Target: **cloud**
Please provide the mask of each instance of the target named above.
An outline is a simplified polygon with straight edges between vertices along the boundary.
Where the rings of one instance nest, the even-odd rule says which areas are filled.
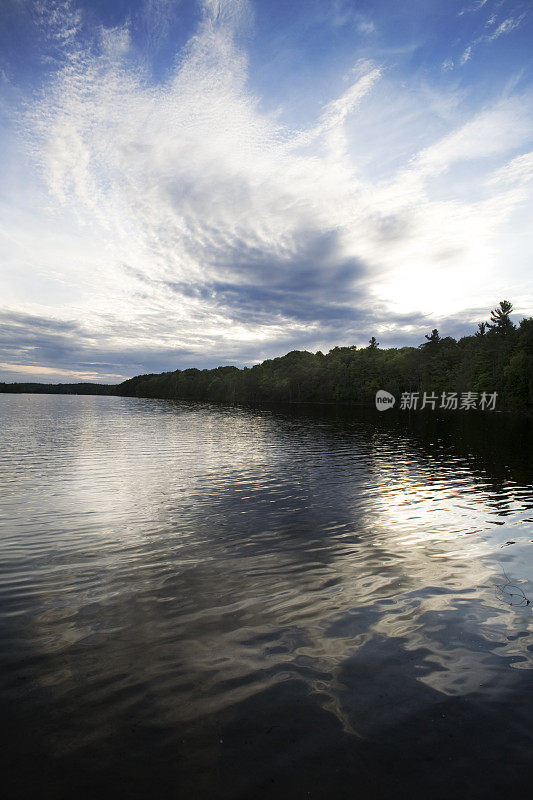
[[[464,66],[471,58],[473,50],[481,44],[490,44],[503,35],[511,32],[519,28],[527,17],[525,12],[517,16],[509,16],[489,33],[483,30],[480,35],[476,36],[465,48],[459,60],[460,66]],[[460,17],[468,12],[476,12],[481,10],[486,4],[487,0],[480,0],[477,4],[471,8],[463,9],[459,14]],[[485,22],[483,28],[492,28],[496,25],[497,17],[497,13],[491,13]],[[449,59],[445,63],[449,65],[448,69],[453,67],[453,60]],[[501,7],[502,3],[500,3],[498,9]]]
[[[519,156],[513,159],[503,167],[492,174],[488,180],[489,185],[514,184],[522,185],[527,183],[533,179],[533,151]]]
[[[483,9],[486,4],[487,4],[488,0],[478,0],[474,5],[470,7],[466,7],[459,12],[457,16],[462,16],[468,13],[475,13]]]
[[[164,42],[167,41],[172,29],[172,24],[175,20],[179,11],[181,3],[176,3],[171,0],[145,0],[139,12],[139,27],[146,47],[149,52],[157,51]]]
[[[493,41],[498,38],[504,34],[508,33],[520,27],[526,16],[525,13],[516,18],[510,17],[504,20],[487,38],[488,41]]]
[[[469,45],[465,50],[462,55],[460,59],[460,63],[462,67],[471,57],[471,54],[473,46],[474,45]]]
[[[20,139],[32,159],[27,201],[33,212],[3,204],[4,260],[10,271],[0,359],[2,363],[94,375],[113,381],[136,372],[229,362],[248,363],[298,347],[328,349],[338,343],[365,343],[376,327],[386,321],[391,341],[402,342],[425,332],[427,314],[458,313],[479,294],[479,264],[495,266],[497,254],[491,249],[495,230],[524,199],[516,189],[486,180],[506,162],[520,156],[532,129],[526,96],[499,99],[481,110],[458,113],[459,102],[420,95],[416,136],[403,138],[395,127],[395,143],[403,148],[400,166],[377,179],[365,174],[362,155],[364,121],[369,119],[374,157],[383,162],[388,156],[387,92],[397,98],[395,126],[414,113],[385,65],[366,59],[356,61],[348,88],[326,100],[316,115],[297,128],[284,122],[283,109],[272,111],[254,88],[247,55],[252,12],[245,2],[205,2],[196,28],[163,82],[155,83],[145,52],[138,53],[130,24],[87,31],[84,18],[70,12],[68,2],[56,2],[46,25],[47,37],[61,43],[54,74],[17,120]],[[478,169],[468,187],[476,196],[442,197],[442,181],[454,181],[463,166]],[[156,39],[167,37],[164,4],[151,1],[145,8]],[[458,299],[454,280],[460,280],[464,296]],[[444,116],[431,109],[446,106]],[[375,118],[370,108],[381,102]]]
[[[2,311],[0,315],[0,375],[3,380],[31,380],[32,375],[47,381],[67,378],[71,381],[105,381],[116,383],[136,373],[148,372],[147,366],[151,365],[156,371],[163,371],[177,361],[193,364],[194,352],[186,347],[163,350],[159,348],[125,347],[107,336],[105,332],[91,330],[77,322],[8,311]]]
[[[357,32],[365,36],[376,33],[377,28],[374,21],[365,16],[355,9],[354,10],[353,4],[344,0],[334,0],[328,4],[327,9],[324,14],[318,15],[321,20],[326,21],[335,28],[341,28],[348,25],[354,25]]]
[[[511,99],[505,99],[476,114],[469,120],[439,141],[422,151],[414,158],[412,163],[415,170],[427,176],[440,174],[449,169],[458,162],[486,158],[494,155],[503,154],[526,143],[533,133],[532,121],[527,111],[524,111],[523,103],[529,101],[524,97],[517,96]]]
[[[365,34],[372,34],[376,32],[376,27],[375,23],[371,20],[362,20],[358,22],[357,28],[360,33]]]

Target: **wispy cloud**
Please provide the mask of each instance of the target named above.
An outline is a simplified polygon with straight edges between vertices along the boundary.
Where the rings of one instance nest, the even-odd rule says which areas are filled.
[[[523,184],[527,183],[533,179],[533,151],[519,156],[513,159],[495,172],[489,177],[488,181],[490,185],[499,184]]]
[[[195,33],[177,56],[167,80],[155,85],[144,54],[136,52],[129,25],[97,29],[88,40],[81,17],[58,0],[47,23],[47,35],[61,42],[61,62],[39,98],[30,103],[18,123],[22,139],[47,189],[34,184],[32,202],[41,205],[40,222],[28,226],[28,215],[4,208],[5,260],[12,268],[0,359],[4,364],[39,366],[106,377],[190,365],[256,361],[295,346],[326,349],[340,342],[366,343],[374,328],[387,319],[389,341],[404,341],[426,331],[428,314],[458,313],[479,300],[480,270],[495,264],[494,238],[501,224],[524,199],[517,190],[489,177],[522,155],[532,131],[526,96],[501,98],[469,114],[444,97],[447,113],[439,116],[440,135],[428,141],[406,141],[402,164],[378,180],[365,174],[360,156],[363,121],[375,121],[369,106],[378,92],[398,96],[398,117],[413,113],[386,65],[367,59],[357,61],[345,91],[327,99],[314,119],[297,128],[283,122],[283,109],[271,113],[253,88],[246,51],[247,32],[254,16],[245,2],[206,2]],[[372,124],[376,158],[386,157],[389,121]],[[151,1],[145,12],[155,18],[154,37],[165,37],[164,4]],[[420,130],[435,115],[420,93]],[[491,304],[494,281],[485,273],[484,288]],[[466,181],[470,191],[453,194],[454,181]],[[455,280],[459,281],[464,295],[458,299]]]
[[[367,34],[371,34],[376,32],[376,25],[372,20],[362,19],[357,23],[357,28],[360,33]]]
[[[488,41],[493,41],[501,36],[510,32],[520,27],[526,17],[525,12],[516,18],[510,17],[501,22],[494,31],[487,38]]]
[[[465,48],[459,60],[460,66],[464,66],[471,58],[474,49],[483,44],[490,44],[502,36],[520,28],[528,17],[526,12],[508,16],[497,25],[498,13],[503,6],[504,0],[502,2],[498,3],[494,11],[487,17],[479,34],[473,38]],[[459,17],[467,13],[481,11],[486,5],[489,0],[479,0],[479,2],[472,7],[466,8],[459,12]],[[444,63],[453,64],[453,61],[450,59]],[[486,32],[486,28],[493,29],[491,32]]]
[[[475,13],[482,10],[487,4],[488,0],[477,0],[473,5],[464,8],[458,12],[458,16],[463,16],[469,13]]]
[[[473,50],[473,45],[469,45],[465,50],[461,56],[460,60],[460,64],[463,65],[471,58],[472,48]]]

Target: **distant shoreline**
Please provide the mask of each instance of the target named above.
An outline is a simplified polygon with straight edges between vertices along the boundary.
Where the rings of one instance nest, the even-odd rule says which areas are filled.
[[[87,383],[59,384],[44,384],[35,382],[25,383],[14,382],[12,383],[0,383],[0,393],[17,394],[29,393],[30,394],[66,394],[89,395],[112,395],[117,394],[116,389],[119,384],[114,385]]]

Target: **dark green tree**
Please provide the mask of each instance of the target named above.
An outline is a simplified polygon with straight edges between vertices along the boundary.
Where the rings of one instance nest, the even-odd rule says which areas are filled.
[[[502,300],[496,309],[492,310],[491,313],[490,322],[486,324],[489,329],[503,335],[507,335],[515,330],[515,327],[510,319],[510,315],[513,309],[512,303],[506,300]]]
[[[424,335],[427,342],[422,345],[424,347],[433,349],[440,341],[440,337],[438,329],[433,329],[430,335]]]

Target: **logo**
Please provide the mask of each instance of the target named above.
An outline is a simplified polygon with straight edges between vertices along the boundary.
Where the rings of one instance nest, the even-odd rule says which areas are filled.
[[[395,402],[395,397],[391,394],[384,390],[377,390],[375,398],[376,408],[381,411],[387,410],[394,407]]]

